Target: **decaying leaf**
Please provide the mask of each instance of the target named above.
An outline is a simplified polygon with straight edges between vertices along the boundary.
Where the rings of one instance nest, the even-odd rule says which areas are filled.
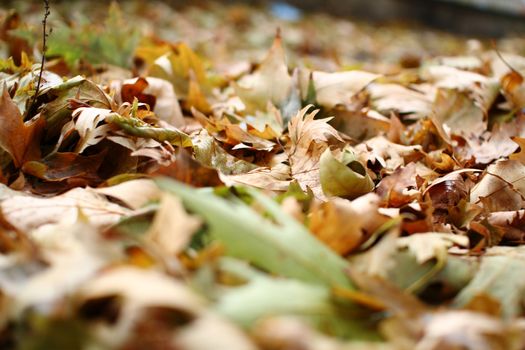
[[[73,116],[76,120],[73,122],[74,128],[79,134],[81,140],[78,144],[76,150],[78,153],[82,153],[87,147],[94,145],[98,143],[107,136],[108,132],[111,130],[109,125],[100,123],[105,121],[107,117],[108,117],[114,114],[111,110],[89,107],[90,108],[81,107],[73,112]],[[65,130],[69,129],[67,124],[64,127]]]
[[[394,170],[413,161],[422,157],[422,147],[419,145],[409,146],[393,143],[383,136],[377,136],[360,144],[355,147],[356,152],[361,155],[360,159],[364,159],[374,163],[378,162],[383,167],[390,171]]]

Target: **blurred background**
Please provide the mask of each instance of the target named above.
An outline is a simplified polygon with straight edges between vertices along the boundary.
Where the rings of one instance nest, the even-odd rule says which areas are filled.
[[[406,21],[413,21],[462,34],[499,37],[518,32],[522,33],[525,29],[525,0],[372,0],[290,0],[285,1],[302,9],[327,11],[338,16],[348,16],[360,18],[368,18],[372,20],[383,21],[399,20]]]
[[[213,2],[229,5],[237,3],[242,4],[255,5],[264,7],[268,6],[276,8],[284,17],[297,17],[296,10],[311,12],[312,11],[325,13],[354,20],[374,21],[382,23],[396,21],[411,22],[459,34],[483,37],[500,37],[525,32],[525,0],[277,0],[217,0]],[[163,2],[175,7],[192,6],[198,6],[211,2],[206,0],[164,0]],[[30,3],[42,3],[38,0],[2,0],[0,6],[7,6],[11,4]],[[51,4],[56,3],[74,3],[77,1],[67,0],[50,0]],[[144,4],[155,3],[155,1],[142,0]],[[296,9],[290,9],[285,5],[291,5]],[[108,3],[106,2],[92,1],[91,3]],[[122,0],[118,3],[125,3],[130,0]]]
[[[127,68],[140,66],[137,49],[164,43],[184,42],[218,72],[234,75],[251,68],[252,62],[259,62],[265,57],[278,29],[281,31],[289,63],[293,66],[305,66],[327,71],[361,69],[385,74],[394,73],[401,67],[407,68],[416,67],[425,60],[437,56],[477,55],[482,51],[496,49],[525,56],[525,0],[221,0],[116,0],[118,11],[109,11],[112,1],[72,0],[50,0],[51,14],[48,24],[53,31],[49,37],[47,57],[61,57],[70,69],[74,67],[81,72],[97,69],[87,65],[107,64]],[[0,43],[0,57],[14,56],[17,63],[23,47],[39,56],[43,0],[1,0],[0,5],[0,35],[6,41]]]

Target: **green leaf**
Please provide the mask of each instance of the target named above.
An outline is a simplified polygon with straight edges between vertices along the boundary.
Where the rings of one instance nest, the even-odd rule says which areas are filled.
[[[216,169],[226,175],[234,175],[246,173],[257,168],[257,165],[235,157],[224,150],[213,137],[208,134],[206,130],[203,130],[197,134],[192,136],[193,148],[196,159],[202,164]]]
[[[523,314],[525,302],[525,279],[523,273],[525,270],[525,247],[522,246],[518,247],[493,247],[488,250],[482,260],[481,264],[477,273],[467,286],[458,294],[454,302],[455,306],[462,306],[467,304],[475,297],[481,295],[487,295],[496,300],[500,303],[503,316],[509,318],[521,315]]]
[[[326,286],[314,285],[295,280],[272,277],[262,273],[242,261],[225,257],[219,261],[221,271],[247,281],[248,282],[240,286],[227,288],[219,295],[219,299],[214,308],[221,314],[241,325],[249,328],[255,325],[257,321],[269,317],[283,315],[292,315],[300,318],[315,326],[324,332],[342,337],[356,339],[378,339],[377,332],[367,328],[365,322],[355,320],[350,318],[348,313],[340,312],[343,305],[336,304],[332,298],[330,291]]]
[[[105,122],[116,125],[129,135],[134,136],[153,139],[162,143],[162,142],[167,141],[173,145],[181,147],[192,147],[192,142],[189,136],[183,132],[177,129],[169,129],[151,126],[151,125],[137,118],[129,117],[125,117],[115,114],[113,114],[105,118]]]
[[[70,27],[66,25],[60,26],[54,30],[48,41],[46,55],[51,57],[56,56],[60,56],[70,65],[74,65],[81,59],[92,64],[106,63],[116,65],[122,67],[130,67],[135,48],[139,42],[140,34],[139,30],[130,23],[134,23],[126,20],[115,1],[109,8],[107,17],[103,27],[85,24],[77,27]]]
[[[249,277],[250,281],[242,286],[230,288],[230,290],[223,294],[215,308],[222,314],[244,326],[251,326],[259,319],[263,317],[281,314],[295,314],[312,315],[329,314],[331,306],[329,301],[330,295],[328,289],[322,286],[309,284],[295,280],[274,278],[252,272],[251,276],[247,276],[246,271],[238,271],[241,267],[250,271],[250,267],[237,260],[228,259],[222,261],[222,268],[227,272],[244,277]]]
[[[320,180],[323,191],[326,196],[337,196],[352,199],[356,198],[373,190],[375,185],[367,173],[365,167],[360,163],[356,155],[351,151],[347,149],[342,152],[338,157],[335,157],[329,149],[326,149],[321,156],[320,161]]]
[[[187,208],[203,217],[209,226],[211,235],[226,247],[226,254],[248,261],[259,267],[279,275],[295,278],[300,280],[317,284],[351,288],[351,283],[344,270],[347,266],[346,261],[333,252],[314,237],[304,227],[282,211],[278,204],[256,190],[249,188],[245,189],[263,209],[272,216],[273,221],[268,220],[239,200],[228,200],[218,197],[211,193],[196,190],[182,184],[166,178],[161,178],[156,180],[161,189],[168,191],[182,199]]]

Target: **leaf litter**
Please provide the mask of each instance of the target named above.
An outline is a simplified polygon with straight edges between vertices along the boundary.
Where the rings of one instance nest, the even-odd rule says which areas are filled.
[[[524,277],[525,207],[524,160],[525,58],[520,55],[521,38],[506,38],[492,45],[432,31],[365,24],[299,11],[293,19],[279,19],[263,8],[208,3],[175,10],[163,3],[128,2],[109,6],[79,1],[68,4],[53,4],[50,22],[54,29],[44,54],[39,37],[39,8],[14,2],[15,9],[0,8],[0,59],[0,348],[5,349],[334,349],[523,349],[525,345]],[[40,72],[39,56],[47,55],[44,71]]]

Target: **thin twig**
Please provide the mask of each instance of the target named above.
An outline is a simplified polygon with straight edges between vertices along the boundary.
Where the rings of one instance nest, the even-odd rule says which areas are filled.
[[[497,55],[501,60],[511,71],[516,73],[520,75],[521,77],[521,74],[509,64],[507,60],[503,57],[499,50],[498,50],[496,42],[493,40],[492,39],[491,44],[492,46]]]
[[[47,49],[47,47],[46,40],[48,36],[47,29],[46,30],[48,16],[50,15],[50,11],[49,0],[43,0],[45,8],[44,19],[43,17],[42,24],[43,31],[42,33],[43,41],[42,54],[40,70],[37,83],[36,90],[34,95],[33,102],[34,103],[38,95],[40,89],[42,76],[44,70],[45,60],[45,56]]]

